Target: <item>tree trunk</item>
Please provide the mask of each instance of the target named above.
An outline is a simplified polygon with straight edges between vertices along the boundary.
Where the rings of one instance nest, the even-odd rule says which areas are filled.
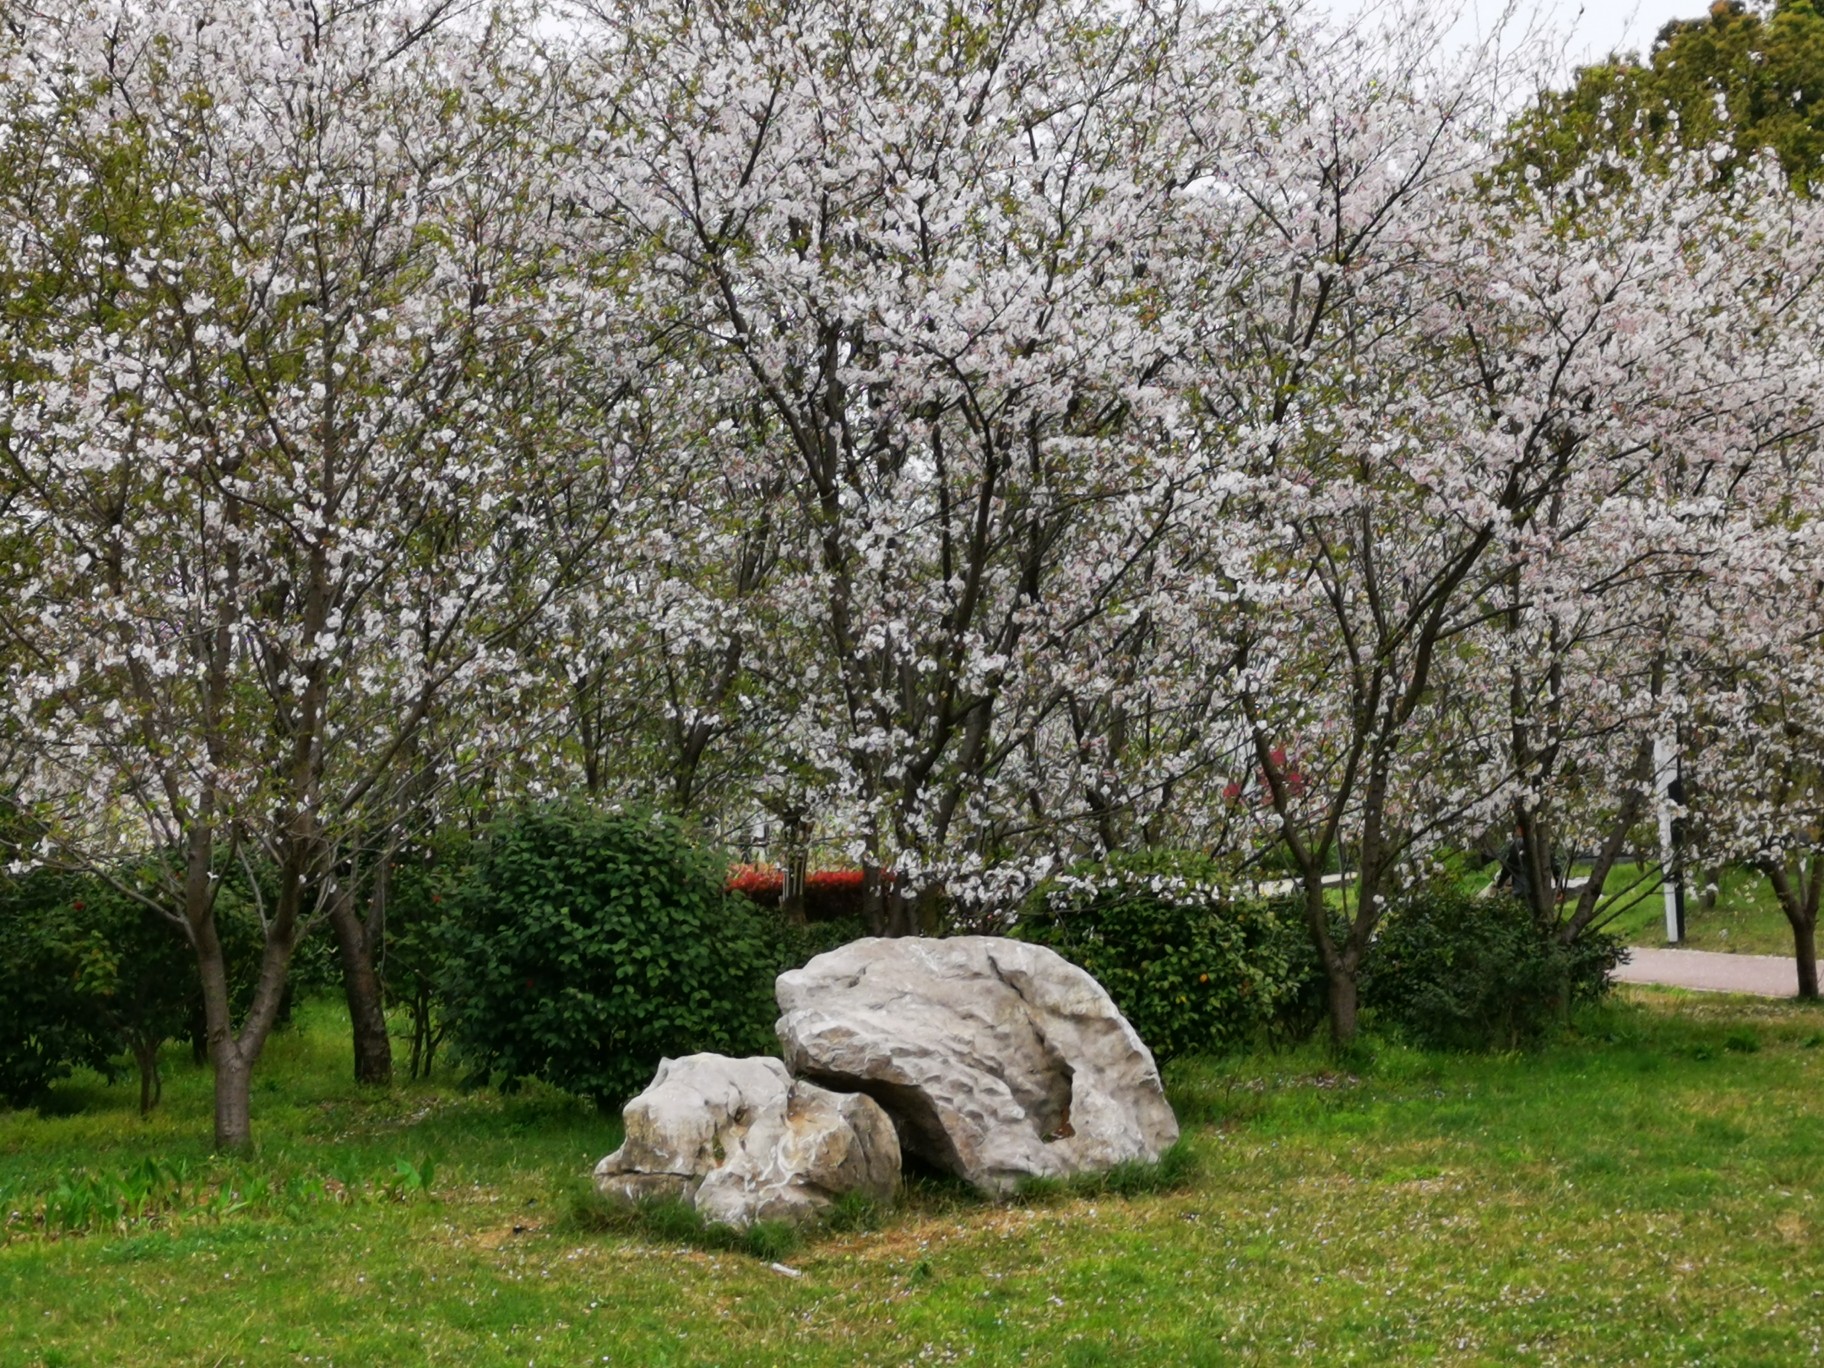
[[[1798,998],[1815,1002],[1820,997],[1818,976],[1815,917],[1807,918],[1793,917],[1789,914],[1793,932],[1795,957],[1798,981]]]
[[[351,897],[339,890],[332,897],[330,920],[337,938],[347,1005],[352,1029],[355,1080],[362,1085],[387,1086],[392,1082],[393,1062],[380,981],[374,967],[374,958],[366,930],[354,911]]]
[[[896,937],[935,935],[936,901],[929,894],[935,893],[935,889],[922,889],[915,891],[908,887],[898,887],[884,894],[888,908],[887,934]]]
[[[1816,1001],[1819,997],[1816,944],[1816,928],[1820,898],[1824,891],[1824,868],[1808,868],[1803,860],[1799,865],[1799,877],[1796,884],[1787,866],[1777,860],[1771,860],[1762,865],[1762,872],[1767,877],[1793,932],[1799,999]]]
[[[808,875],[808,853],[802,843],[803,831],[793,827],[784,865],[780,907],[781,916],[788,925],[801,926],[806,925],[806,882]]]
[[[233,1040],[224,1038],[214,1043],[215,1148],[219,1152],[247,1153],[252,1147],[250,1116],[250,1092],[252,1065]]]
[[[944,887],[937,883],[928,883],[922,887],[918,895],[916,907],[916,932],[920,935],[934,937],[939,935],[943,929]]]
[[[1714,911],[1717,905],[1720,888],[1725,872],[1721,866],[1713,866],[1704,871],[1705,884],[1698,903],[1698,910],[1705,912]]]
[[[1355,973],[1341,960],[1327,966],[1329,1014],[1333,1044],[1339,1047],[1347,1046],[1354,1041],[1358,1030],[1358,986]]]
[[[132,1043],[132,1049],[139,1072],[140,1082],[140,1115],[145,1118],[162,1098],[162,1080],[158,1066],[159,1040],[136,1037]]]

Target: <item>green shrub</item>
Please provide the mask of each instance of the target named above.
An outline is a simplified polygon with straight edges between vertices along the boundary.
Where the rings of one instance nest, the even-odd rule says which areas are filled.
[[[1607,973],[1619,957],[1620,945],[1604,934],[1587,932],[1577,945],[1566,947],[1539,925],[1529,907],[1509,895],[1482,897],[1453,888],[1426,888],[1400,898],[1389,911],[1364,967],[1361,986],[1362,1005],[1420,1047],[1453,1049],[1516,1048],[1538,1043],[1563,1020],[1571,1006],[1600,997],[1607,989]]]
[[[762,913],[770,925],[774,951],[775,974],[799,968],[817,956],[840,947],[862,937],[864,931],[859,919],[849,918],[796,925],[786,920],[775,911]]]
[[[106,941],[84,915],[83,884],[71,876],[38,871],[16,878],[0,873],[0,1106],[27,1106],[42,1100],[52,1083],[79,1065],[105,1069],[116,1046],[111,1032],[94,1010],[94,980],[112,964]]]
[[[429,1077],[439,1047],[447,1034],[448,1018],[441,986],[447,969],[451,918],[456,891],[467,877],[476,845],[465,830],[450,826],[399,852],[391,869],[386,908],[385,990],[388,1007],[404,1008],[409,1018],[408,1073],[413,1078]]]
[[[1280,908],[1260,901],[1235,901],[1222,894],[1218,867],[1206,858],[1182,852],[1143,852],[1080,868],[1040,886],[1029,899],[1013,930],[1014,935],[1052,948],[1096,977],[1159,1059],[1235,1048],[1272,1026],[1299,989],[1305,931]]]
[[[142,1080],[142,1111],[157,1103],[160,1090],[159,1052],[165,1041],[188,1032],[201,1012],[201,992],[191,949],[177,928],[100,877],[41,869],[16,876],[0,874],[0,1103],[17,1106],[41,1102],[50,1084],[82,1065],[114,1078],[114,1057],[126,1050],[133,1058]],[[218,914],[218,929],[226,950],[234,1003],[243,1010],[257,963],[257,947],[249,951],[241,923],[225,909]]]
[[[600,812],[572,806],[546,806],[525,811],[495,827],[453,897],[445,994],[451,1038],[476,1078],[499,1076],[506,1087],[533,1077],[606,1104],[619,1102],[647,1085],[661,1057],[711,1049],[740,1055],[771,1048],[773,946],[754,908],[723,891],[723,868],[669,820],[641,812]]]

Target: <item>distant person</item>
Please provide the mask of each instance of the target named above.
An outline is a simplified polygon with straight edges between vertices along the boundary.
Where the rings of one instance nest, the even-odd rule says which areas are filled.
[[[1498,855],[1500,870],[1493,885],[1497,889],[1511,887],[1513,894],[1528,906],[1536,906],[1533,894],[1532,872],[1527,853],[1523,829],[1516,825],[1512,836]],[[1561,883],[1565,868],[1561,855],[1554,851],[1550,862],[1554,884],[1554,902],[1562,898]]]

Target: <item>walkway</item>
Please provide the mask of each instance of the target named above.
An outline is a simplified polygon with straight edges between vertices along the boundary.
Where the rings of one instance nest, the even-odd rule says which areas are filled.
[[[1612,977],[1619,982],[1650,984],[1696,990],[1751,994],[1776,997],[1794,997],[1797,993],[1797,972],[1794,960],[1790,957],[1630,947],[1627,961],[1617,969]]]

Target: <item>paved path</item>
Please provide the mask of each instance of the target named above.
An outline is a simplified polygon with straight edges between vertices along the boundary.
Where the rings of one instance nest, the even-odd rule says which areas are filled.
[[[1631,947],[1626,961],[1612,975],[1617,982],[1651,984],[1697,990],[1753,994],[1777,997],[1794,997],[1797,993],[1797,972],[1794,960],[1790,957]]]

